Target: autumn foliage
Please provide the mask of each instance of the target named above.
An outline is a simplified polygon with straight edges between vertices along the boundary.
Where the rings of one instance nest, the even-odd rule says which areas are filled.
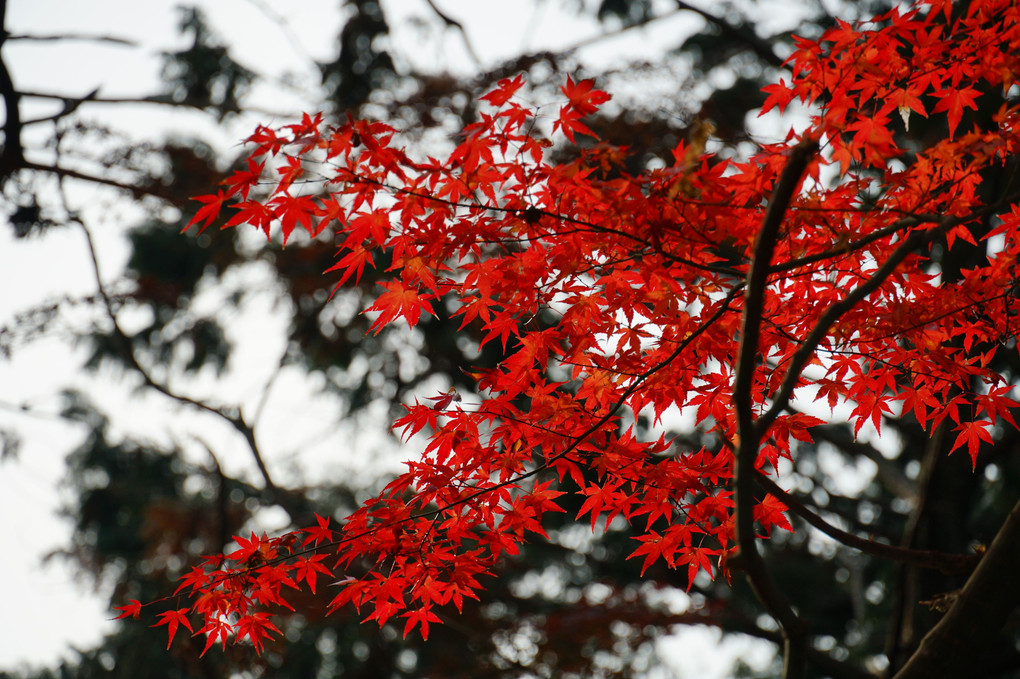
[[[1020,74],[1020,6],[1009,0],[971,1],[964,11],[940,0],[857,24],[840,23],[817,40],[800,39],[788,63],[793,77],[770,86],[762,113],[796,104],[808,111],[782,141],[762,145],[746,160],[705,153],[703,138],[678,145],[672,166],[635,173],[626,171],[627,149],[600,143],[583,121],[610,98],[590,80],[567,78],[559,104],[528,105],[523,76],[501,81],[446,158],[421,157],[402,147],[397,129],[361,119],[329,128],[318,114],[279,129],[261,128],[249,139],[250,161],[215,194],[203,197],[194,223],[230,227],[248,224],[287,241],[299,227],[312,236],[335,233],[336,263],[328,272],[339,287],[356,283],[372,268],[382,281],[370,306],[374,332],[389,323],[415,323],[441,306],[503,354],[497,368],[474,372],[475,394],[445,393],[411,403],[394,428],[423,447],[401,475],[353,514],[286,535],[237,537],[234,551],[209,557],[185,576],[157,624],[206,636],[206,646],[246,641],[258,650],[278,631],[271,620],[299,587],[329,596],[331,608],[351,605],[379,625],[394,619],[426,638],[446,608],[459,609],[525,540],[543,537],[543,518],[567,492],[584,498],[577,519],[599,531],[611,521],[629,521],[639,535],[631,555],[644,569],[660,560],[688,576],[730,577],[731,568],[756,576],[754,541],[791,526],[778,467],[828,414],[880,429],[884,414],[911,414],[927,431],[946,430],[959,454],[976,460],[1001,425],[1015,426],[1010,381],[994,367],[997,353],[1016,351],[1020,195],[986,187],[985,171],[1003,165],[1020,147],[1020,106],[1006,96]],[[691,449],[635,426],[638,415],[657,426],[683,413],[707,433],[705,448]],[[931,253],[983,246],[979,265],[953,272],[940,270]],[[900,132],[925,117],[945,131],[921,144]],[[975,119],[976,103],[999,98],[991,119]],[[570,143],[572,161],[550,162],[550,148]],[[786,626],[790,620],[772,606],[765,580],[765,606]],[[131,602],[122,613],[137,616],[141,603]]]

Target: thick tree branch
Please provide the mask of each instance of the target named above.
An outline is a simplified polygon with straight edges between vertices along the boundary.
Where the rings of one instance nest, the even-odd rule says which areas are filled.
[[[787,405],[805,367],[819,345],[839,318],[854,308],[881,285],[910,254],[950,228],[971,218],[943,217],[936,228],[915,231],[905,238],[889,257],[867,280],[825,311],[792,357],[783,382],[773,398],[772,406],[758,420],[757,425],[763,432]]]
[[[1020,501],[1012,510],[979,564],[970,577],[943,618],[923,639],[920,646],[903,668],[895,675],[895,679],[928,679],[932,677],[957,677],[972,676],[975,668],[1009,617],[1020,604],[1020,578],[1016,577],[1020,569]]]
[[[757,240],[746,283],[745,302],[733,389],[733,397],[739,438],[735,452],[734,493],[736,520],[736,540],[740,549],[738,565],[744,570],[753,589],[768,611],[782,626],[784,638],[784,678],[789,679],[803,677],[805,669],[806,627],[789,602],[768,573],[758,552],[753,524],[755,462],[763,429],[755,424],[753,408],[754,376],[757,365],[760,330],[769,266],[784,217],[805,171],[817,148],[817,140],[808,137],[794,147],[772,193]]]
[[[757,472],[754,479],[764,490],[781,499],[788,508],[810,525],[844,545],[876,557],[883,558],[923,568],[936,569],[948,574],[963,574],[971,572],[982,558],[978,554],[952,554],[930,550],[917,550],[900,547],[863,538],[833,526],[765,475]]]
[[[0,96],[4,103],[6,119],[3,127],[4,137],[3,149],[0,153],[0,183],[22,167],[24,160],[24,151],[21,138],[22,124],[20,113],[20,96],[15,87],[5,59],[0,51]],[[6,26],[6,12],[7,4],[6,0],[0,0],[0,49],[1,51],[7,39]]]

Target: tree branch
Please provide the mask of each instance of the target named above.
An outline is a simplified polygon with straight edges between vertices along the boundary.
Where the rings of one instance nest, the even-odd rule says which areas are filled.
[[[790,270],[811,264],[816,262],[828,260],[843,256],[862,248],[875,241],[894,234],[907,228],[924,223],[926,218],[930,221],[936,221],[937,217],[928,218],[920,216],[912,215],[895,221],[886,227],[874,231],[854,241],[817,254],[805,256],[770,266],[770,273],[777,273]]]
[[[66,34],[14,34],[6,36],[6,40],[13,41],[34,41],[38,42],[71,41],[83,41],[108,43],[121,46],[134,47],[140,46],[136,41],[128,39],[105,35],[101,35],[77,33],[68,33]]]
[[[866,539],[833,526],[765,475],[756,472],[754,480],[766,491],[781,499],[788,508],[810,525],[846,546],[856,549],[867,554],[923,568],[936,569],[948,574],[963,574],[971,572],[982,558],[978,554],[953,554],[929,550],[914,550]]]
[[[26,98],[35,98],[73,102],[83,99],[80,103],[99,104],[136,104],[164,106],[187,109],[204,113],[205,107],[184,101],[176,101],[171,94],[154,94],[141,96],[103,97],[88,95],[84,98],[70,97],[66,95],[53,92],[29,91],[20,91],[19,96]],[[258,107],[249,106],[245,109],[250,112],[276,118],[286,118],[294,116],[293,112],[276,111]],[[34,124],[48,119],[37,119],[29,122]],[[23,124],[31,124],[27,122]]]
[[[784,66],[783,59],[776,55],[771,45],[751,30],[732,25],[724,19],[716,16],[706,11],[691,5],[681,0],[677,0],[676,4],[679,9],[697,14],[720,29],[724,36],[745,44],[760,58],[768,64],[778,69]]]
[[[481,68],[482,63],[477,54],[462,23],[452,18],[437,7],[434,0],[426,0],[426,2],[432,10],[443,22],[448,27],[455,28],[460,34],[464,43],[469,56],[477,67]]]
[[[71,217],[80,227],[85,237],[95,279],[104,308],[111,323],[114,338],[119,347],[121,356],[133,370],[141,376],[145,385],[173,400],[214,415],[231,424],[244,438],[252,454],[263,480],[265,488],[275,500],[280,493],[269,472],[258,446],[253,427],[246,422],[239,408],[235,414],[220,406],[214,406],[204,402],[175,392],[165,385],[155,380],[146,368],[141,365],[135,355],[129,338],[120,326],[109,295],[103,283],[95,245],[90,231],[82,220]]]
[[[276,11],[264,0],[246,0],[253,6],[265,15],[284,36],[290,44],[292,49],[310,63],[314,63],[315,59],[308,51],[305,47],[300,36],[296,32],[285,14]]]
[[[99,91],[98,87],[91,92],[82,97],[72,98],[65,98],[63,101],[64,107],[60,112],[46,117],[32,119],[23,122],[23,126],[33,125],[50,122],[54,122],[74,113],[81,105],[87,101],[94,101]],[[26,96],[23,92],[20,96]]]
[[[20,111],[20,96],[16,89],[2,53],[0,53],[0,96],[3,100],[5,108],[6,120],[3,128],[4,136],[4,142],[3,149],[0,153],[0,185],[7,178],[22,167],[24,160],[24,151],[21,138],[22,126]],[[8,39],[6,31],[6,14],[7,4],[6,0],[0,0],[0,49]]]
[[[129,192],[136,198],[147,195],[165,200],[178,207],[186,207],[188,202],[157,185],[146,187],[129,184],[115,180],[88,174],[67,168],[63,168],[56,165],[45,165],[28,161],[22,161],[21,168],[55,175],[62,178],[73,178],[119,189]]]
[[[841,300],[831,305],[820,317],[790,360],[790,365],[780,387],[773,398],[772,406],[758,419],[757,426],[764,432],[787,405],[800,378],[803,369],[814,354],[818,346],[838,319],[855,307],[883,283],[909,254],[948,229],[970,218],[943,217],[936,228],[915,231],[908,236],[904,240],[881,266],[866,281],[849,293]]]
[[[927,679],[931,677],[953,677],[974,676],[973,671],[1009,617],[1020,604],[1020,579],[1016,576],[1020,567],[1020,501],[1012,510],[979,564],[957,596],[946,614],[924,638],[917,650],[893,679]]]
[[[753,414],[754,373],[757,365],[760,330],[769,267],[783,219],[804,173],[817,148],[817,140],[807,137],[793,148],[786,165],[773,190],[758,236],[747,277],[744,312],[741,327],[733,390],[739,440],[735,449],[734,492],[736,520],[736,540],[740,550],[737,564],[745,573],[756,595],[770,613],[782,626],[784,641],[784,678],[789,679],[803,677],[805,669],[806,627],[789,602],[768,573],[758,551],[753,526],[753,487],[755,472],[754,465],[764,428],[756,425]]]

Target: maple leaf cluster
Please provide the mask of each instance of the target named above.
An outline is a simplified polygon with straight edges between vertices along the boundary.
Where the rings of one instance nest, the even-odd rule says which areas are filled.
[[[530,535],[543,536],[543,514],[562,510],[557,498],[570,491],[584,499],[577,517],[597,530],[615,520],[630,522],[639,535],[632,557],[686,569],[688,580],[724,573],[738,545],[735,507],[750,500],[733,490],[735,473],[771,475],[823,419],[796,409],[813,399],[830,408],[849,404],[855,432],[891,413],[911,414],[927,429],[948,426],[973,460],[1016,404],[1006,377],[993,368],[996,352],[1014,350],[1020,215],[1017,195],[982,200],[982,171],[1016,154],[1020,138],[1020,107],[1007,101],[982,128],[964,122],[977,97],[1014,86],[1020,70],[1020,10],[1015,2],[986,0],[953,15],[943,0],[856,24],[840,23],[816,40],[798,39],[790,81],[769,86],[763,112],[800,100],[812,112],[808,126],[740,161],[674,149],[675,166],[632,174],[624,168],[625,152],[602,144],[587,145],[572,162],[549,163],[541,116],[519,100],[524,78],[506,79],[482,99],[488,104],[447,158],[415,158],[398,144],[398,131],[380,122],[354,120],[330,128],[316,115],[280,129],[262,127],[249,139],[252,160],[215,195],[203,197],[195,221],[207,227],[228,211],[225,227],[247,223],[287,239],[295,228],[336,235],[338,286],[359,281],[366,269],[387,262],[380,293],[364,311],[377,315],[371,330],[400,321],[413,325],[442,305],[504,353],[497,367],[476,373],[476,395],[445,394],[411,405],[394,426],[406,437],[425,435],[424,450],[394,482],[348,517],[284,536],[237,538],[237,550],[193,568],[176,594],[185,604],[161,615],[171,637],[182,626],[216,643],[247,640],[258,650],[275,631],[269,613],[287,607],[286,592],[329,578],[340,586],[329,606],[353,605],[380,625],[396,617],[426,638],[441,606],[460,607]],[[594,135],[582,120],[610,98],[590,81],[568,79],[549,135]],[[639,414],[656,424],[680,412],[692,413],[714,443],[692,451],[634,427]],[[930,246],[989,241],[986,263],[949,280],[931,266]],[[911,116],[944,116],[947,134],[924,147],[904,147],[895,125]],[[782,498],[769,494],[750,499],[757,538],[791,527]],[[735,447],[754,446],[754,470],[735,470]],[[757,339],[749,354],[739,350],[749,327]],[[741,427],[740,403],[755,419]],[[141,604],[132,601],[123,615],[137,615]],[[739,371],[749,387],[735,390]],[[796,156],[805,172],[790,171]],[[786,199],[777,187],[792,182]]]

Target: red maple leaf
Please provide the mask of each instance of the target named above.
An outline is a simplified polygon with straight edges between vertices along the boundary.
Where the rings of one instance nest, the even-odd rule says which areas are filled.
[[[187,613],[191,612],[189,607],[164,612],[159,614],[160,621],[153,625],[153,627],[167,625],[168,639],[167,649],[169,649],[179,626],[183,626],[190,631],[193,631],[191,624],[187,617]]]
[[[461,401],[461,397],[455,388],[451,388],[446,392],[444,392],[435,397],[428,397],[428,399],[435,402],[434,407],[437,410],[444,410],[449,407],[452,403]]]
[[[235,194],[240,194],[243,200],[247,200],[251,188],[258,183],[264,169],[265,163],[257,163],[254,158],[249,158],[247,162],[247,170],[237,170],[228,178],[222,182],[228,187],[227,195],[231,196]]]
[[[113,607],[118,610],[123,612],[114,619],[120,619],[129,617],[132,618],[138,618],[143,606],[138,600],[130,600],[129,605]]]
[[[966,107],[977,111],[976,99],[981,93],[971,87],[950,87],[938,90],[933,95],[939,99],[934,107],[933,112],[947,111],[949,130],[949,138],[952,139]]]
[[[609,101],[610,95],[605,92],[595,89],[593,79],[584,79],[575,83],[569,76],[565,85],[561,87],[561,91],[567,97],[569,102],[568,106],[582,116],[594,113],[602,103]]]
[[[441,622],[441,619],[428,607],[423,606],[406,612],[402,616],[408,618],[404,628],[403,635],[406,637],[416,626],[419,627],[423,640],[427,641],[429,633],[429,622]]]
[[[522,73],[514,78],[504,78],[497,83],[497,89],[479,98],[487,101],[495,107],[501,107],[524,85],[524,77]]]
[[[770,534],[773,527],[776,526],[792,532],[793,528],[785,513],[788,509],[786,505],[777,498],[771,494],[767,494],[754,508],[753,513],[754,520],[758,521],[764,531],[766,536]]]
[[[281,194],[272,199],[267,205],[273,209],[274,213],[280,220],[284,243],[285,245],[294,228],[299,224],[312,236],[317,235],[317,230],[313,225],[313,215],[317,213],[318,207],[313,199],[307,196],[292,196],[288,194]]]
[[[222,208],[228,196],[223,191],[219,191],[213,195],[198,196],[192,199],[204,204],[187,223],[184,228],[185,232],[192,225],[201,222],[199,233],[201,233],[213,222],[217,219]]]
[[[332,570],[320,562],[327,558],[325,555],[317,554],[306,558],[302,557],[297,559],[294,564],[295,568],[295,580],[299,583],[302,581],[306,581],[313,595],[316,591],[317,574],[322,574],[328,576],[333,576]]]
[[[412,288],[406,287],[401,283],[394,281],[381,284],[387,291],[379,296],[373,305],[365,310],[381,312],[369,330],[377,334],[387,324],[398,317],[403,317],[412,327],[417,323],[423,310],[430,314],[434,313],[429,301]]]
[[[961,422],[955,430],[959,432],[951,450],[954,451],[965,445],[972,462],[972,466],[976,468],[976,463],[981,443],[992,444],[993,440],[989,430],[992,424],[989,420],[977,420],[967,422]]]
[[[333,531],[329,528],[330,522],[329,517],[323,517],[316,513],[317,526],[304,529],[302,531],[308,534],[301,545],[305,546],[312,543],[317,547],[324,542],[330,543],[333,539]]]

